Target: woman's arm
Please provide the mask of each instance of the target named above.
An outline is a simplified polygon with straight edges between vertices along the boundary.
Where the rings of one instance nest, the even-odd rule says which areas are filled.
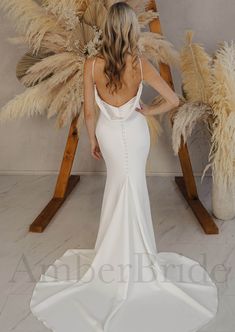
[[[100,159],[101,158],[101,154],[95,133],[96,124],[95,117],[95,104],[94,87],[92,77],[92,64],[93,58],[89,58],[85,60],[84,67],[83,77],[84,85],[84,118],[91,147],[91,152],[92,156],[96,159]]]
[[[180,100],[177,94],[172,90],[168,84],[161,76],[154,66],[148,61],[148,59],[142,56],[141,59],[142,60],[143,72],[144,80],[158,92],[165,100],[165,102],[158,106],[151,105],[139,111],[147,115],[151,115],[160,114],[166,112],[167,112],[178,106],[179,106]]]

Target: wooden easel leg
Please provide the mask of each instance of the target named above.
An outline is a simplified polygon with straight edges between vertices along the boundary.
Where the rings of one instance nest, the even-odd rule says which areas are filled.
[[[183,178],[182,176],[175,177],[175,181],[184,197],[188,203],[198,220],[206,234],[218,234],[219,230],[212,217],[205,208],[199,199],[190,159],[188,151],[187,144],[183,144],[183,140],[181,136],[181,144],[178,155],[179,157],[183,174]],[[169,66],[165,64],[161,63],[160,66],[160,74],[171,87],[173,90],[174,88],[171,72]],[[154,20],[149,24],[151,32],[162,34],[160,21],[159,18]],[[155,0],[150,0],[148,5],[146,9],[149,10],[157,11],[157,6]],[[173,124],[172,120],[171,122],[172,126]]]
[[[78,114],[73,120],[71,124],[63,157],[53,197],[29,227],[29,231],[34,232],[43,232],[46,227],[49,223],[57,211],[74,188],[80,179],[80,175],[70,175],[78,142],[78,138],[76,125],[78,118]]]
[[[183,140],[181,136],[181,144],[179,152],[179,157],[183,174],[183,176],[179,176],[175,177],[175,181],[178,187],[194,213],[206,234],[218,234],[219,232],[218,228],[214,221],[212,217],[205,208],[201,202],[198,196],[196,185],[191,164],[187,146],[186,144],[183,144]]]

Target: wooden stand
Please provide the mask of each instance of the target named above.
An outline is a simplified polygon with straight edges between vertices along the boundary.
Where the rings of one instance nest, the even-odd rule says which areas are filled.
[[[53,197],[50,201],[30,226],[29,230],[33,232],[43,232],[46,227],[57,211],[78,182],[81,176],[70,175],[71,170],[78,142],[78,137],[76,127],[78,116],[74,118],[71,124],[62,162],[57,181],[55,191]],[[181,192],[194,213],[206,234],[218,234],[218,228],[212,218],[198,198],[197,190],[194,177],[187,146],[181,139],[181,146],[179,152],[179,157],[183,174],[183,176],[175,177],[175,180]],[[169,66],[165,64],[160,64],[160,73],[173,90],[174,88],[171,73]],[[150,23],[150,31],[157,33],[161,33],[160,19],[156,19]],[[155,0],[150,0],[149,4],[147,9],[157,11]]]

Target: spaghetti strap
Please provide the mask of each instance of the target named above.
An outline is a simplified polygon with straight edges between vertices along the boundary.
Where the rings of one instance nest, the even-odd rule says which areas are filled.
[[[94,84],[95,84],[94,77],[94,65],[96,60],[96,56],[94,60],[93,59],[92,68],[92,79]]]
[[[138,56],[140,64],[141,75],[141,79],[143,82],[143,74],[142,63],[140,57],[141,56]]]

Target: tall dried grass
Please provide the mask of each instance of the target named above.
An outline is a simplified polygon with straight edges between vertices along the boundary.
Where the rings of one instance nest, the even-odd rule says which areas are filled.
[[[215,117],[212,126],[213,130],[211,140],[211,147],[209,155],[209,163],[204,170],[203,177],[210,166],[212,169],[212,175],[215,182],[221,183],[225,186],[230,186],[234,183],[233,181],[235,174],[235,155],[234,151],[235,133],[235,93],[234,95],[235,87],[235,46],[233,41],[230,43],[226,42],[216,51],[212,71],[212,81],[210,86],[211,94],[210,103],[212,106]]]
[[[192,43],[193,31],[186,31],[185,40],[185,44],[180,53],[180,66],[182,77],[183,88],[186,95],[186,99],[191,102],[195,102],[200,101],[204,103],[208,103],[211,95],[210,83],[211,81],[211,58],[200,44],[196,43]]]

